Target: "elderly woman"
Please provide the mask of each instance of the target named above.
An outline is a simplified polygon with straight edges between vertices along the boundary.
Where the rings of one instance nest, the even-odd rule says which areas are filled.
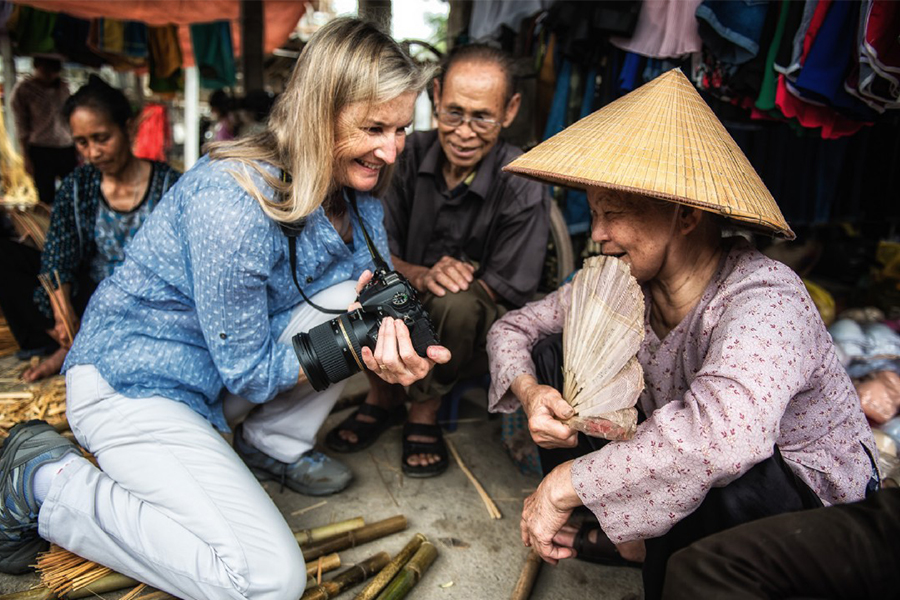
[[[768,192],[729,135],[683,75],[674,70],[576,124],[511,164],[509,169],[538,179],[586,188],[592,215],[592,238],[606,255],[624,260],[643,289],[645,301],[645,337],[638,354],[646,382],[638,403],[645,417],[631,440],[616,441],[555,467],[525,503],[521,526],[523,542],[551,562],[575,555],[573,531],[565,526],[574,508],[584,505],[598,518],[600,529],[630,557],[640,557],[640,539],[646,542],[644,577],[646,598],[659,597],[668,555],[704,535],[759,517],[824,504],[842,503],[863,498],[873,476],[875,447],[852,384],[836,358],[832,342],[800,279],[788,268],[760,254],[742,238],[723,238],[723,227],[742,224],[787,237],[793,236]],[[534,440],[545,448],[572,448],[578,444],[578,434],[558,421],[573,414],[557,390],[538,381],[531,352],[541,339],[561,331],[570,302],[570,285],[506,316],[489,332],[492,382],[490,405],[495,412],[524,407]],[[559,369],[545,368],[550,379]]]
[[[429,78],[387,35],[360,21],[339,18],[320,29],[308,42],[263,133],[217,146],[167,194],[130,245],[123,265],[97,289],[66,363],[68,421],[79,442],[97,458],[99,469],[42,421],[16,425],[5,442],[0,462],[0,571],[19,571],[32,563],[43,538],[178,597],[188,599],[298,599],[307,581],[301,552],[285,520],[257,479],[276,478],[302,494],[329,494],[340,490],[351,481],[347,467],[312,449],[317,431],[335,402],[340,384],[317,393],[309,384],[290,343],[292,336],[331,318],[316,308],[346,309],[373,266],[365,231],[383,256],[388,255],[381,203],[374,195],[387,186],[392,165],[403,148],[416,97]],[[414,352],[406,325],[386,317],[382,323],[375,349],[363,348],[362,361],[387,381],[407,385],[450,357],[445,347],[430,346],[425,359]],[[255,406],[234,434],[234,450],[217,430],[227,430],[225,412],[238,419]]]

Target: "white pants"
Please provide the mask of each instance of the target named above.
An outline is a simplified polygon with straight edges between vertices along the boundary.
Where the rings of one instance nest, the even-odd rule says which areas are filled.
[[[39,535],[82,556],[184,599],[244,599],[291,600],[302,595],[306,580],[303,557],[292,534],[273,502],[222,436],[206,421],[183,403],[162,397],[131,399],[115,392],[92,365],[72,367],[67,374],[67,417],[78,442],[95,455],[102,471],[81,457],[73,461],[55,477],[39,514]],[[271,447],[286,456],[308,449],[337,396],[331,389],[319,395],[306,386],[272,400],[275,409],[249,415],[246,427],[250,443],[269,453]],[[352,281],[318,294],[313,301],[329,307],[347,306],[354,296]],[[289,341],[295,323],[308,323],[307,328],[330,318],[304,305],[295,309],[291,326],[282,338]],[[273,430],[273,442],[266,437],[268,425]],[[228,402],[240,405],[239,398]]]

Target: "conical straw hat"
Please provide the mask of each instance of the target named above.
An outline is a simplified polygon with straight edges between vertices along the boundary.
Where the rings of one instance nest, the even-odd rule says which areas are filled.
[[[724,127],[681,71],[675,68],[577,122],[514,160],[504,170],[547,182],[578,188],[597,186],[630,191],[711,211],[749,226],[791,239],[795,237],[774,200],[752,166]]]

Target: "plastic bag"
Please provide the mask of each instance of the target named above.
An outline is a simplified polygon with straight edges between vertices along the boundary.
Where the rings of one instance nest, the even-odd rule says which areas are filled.
[[[900,377],[892,371],[878,371],[865,380],[857,384],[857,390],[863,410],[869,420],[877,424],[887,423],[900,409]]]

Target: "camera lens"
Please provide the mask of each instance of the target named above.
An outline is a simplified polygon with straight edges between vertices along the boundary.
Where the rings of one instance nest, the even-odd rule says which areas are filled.
[[[361,370],[363,366],[359,336],[365,336],[366,328],[363,317],[356,312],[345,314],[313,328],[307,333],[300,333],[294,336],[292,340],[294,349],[304,373],[315,390],[322,391],[330,384],[343,380]]]

